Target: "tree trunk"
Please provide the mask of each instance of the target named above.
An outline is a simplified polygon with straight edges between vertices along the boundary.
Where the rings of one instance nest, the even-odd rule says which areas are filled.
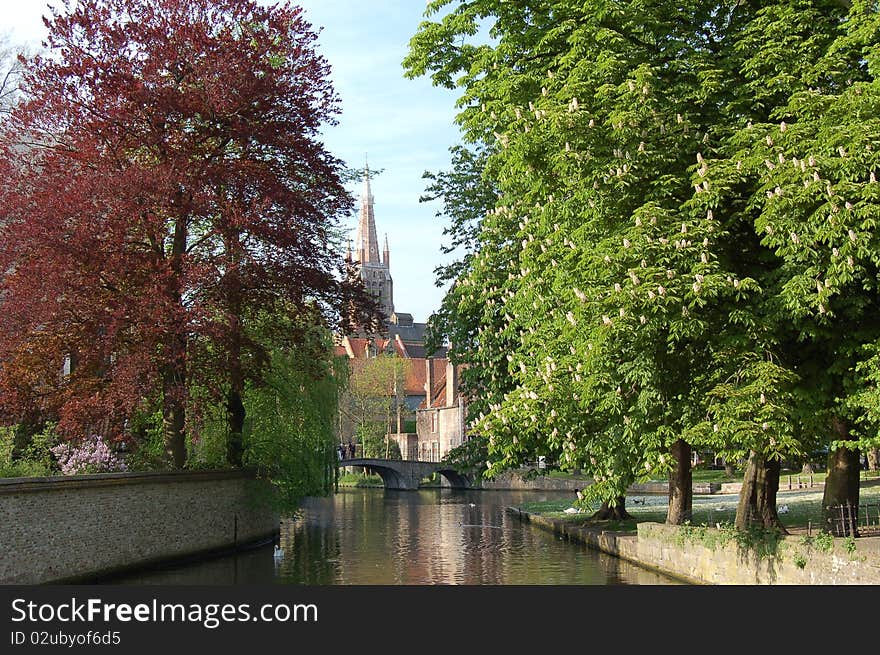
[[[735,477],[735,473],[736,473],[734,464],[730,462],[726,459],[724,459],[723,464],[726,477],[731,478]]]
[[[735,519],[735,526],[737,530],[743,531],[755,526],[767,529],[776,528],[787,534],[786,530],[779,520],[776,508],[776,495],[778,490],[781,462],[775,459],[767,460],[755,451],[751,451],[745,471]]]
[[[877,471],[880,466],[880,448],[873,448],[868,450],[867,454],[867,458],[868,470],[873,471]]]
[[[777,513],[777,494],[779,487],[781,464],[781,459],[763,459],[763,465],[759,477],[760,483],[756,497],[756,507],[763,527],[767,529],[772,528],[778,529],[784,534],[788,534]]]
[[[805,475],[811,475],[815,473],[813,466],[811,462],[803,462],[801,473]]]
[[[855,520],[850,518],[850,511],[855,518],[859,502],[859,476],[860,470],[858,449],[840,448],[828,451],[827,472],[823,496],[823,519],[826,530],[837,536],[859,536]],[[852,440],[846,420],[836,416],[832,421],[832,430],[836,441]]]
[[[603,501],[602,505],[599,510],[590,517],[590,520],[628,520],[634,518],[625,510],[625,496],[621,496],[617,498],[616,506],[611,507],[608,501]]]
[[[680,439],[671,446],[671,453],[675,461],[675,466],[669,475],[669,499],[666,523],[672,525],[681,525],[688,521],[692,518],[692,511],[693,489],[692,485],[691,446]]]
[[[229,339],[228,366],[230,390],[227,395],[227,417],[228,427],[227,450],[227,463],[234,467],[241,467],[243,462],[243,432],[246,412],[243,400],[245,383],[241,357],[243,334],[241,317],[242,313],[242,293],[239,272],[241,244],[237,233],[225,236],[227,269],[224,279],[229,327]]]
[[[243,462],[243,430],[246,411],[242,400],[242,396],[240,390],[232,389],[227,396],[227,407],[229,434],[227,446],[227,463],[234,467],[241,467]]]
[[[174,468],[183,468],[186,462],[186,443],[185,436],[186,414],[187,354],[187,340],[182,297],[183,257],[186,249],[187,233],[186,216],[179,216],[175,222],[170,265],[172,273],[168,286],[169,311],[174,312],[173,331],[169,338],[167,358],[163,366],[163,421],[165,433],[165,450]],[[178,193],[176,200],[178,206],[182,201],[182,194]]]
[[[737,530],[745,530],[755,523],[757,516],[755,498],[757,478],[757,467],[756,462],[757,454],[751,450],[747,463],[743,478],[734,524]]]
[[[186,458],[185,426],[186,422],[185,397],[185,381],[186,377],[185,362],[185,346],[178,344],[173,347],[176,354],[174,362],[165,366],[163,377],[163,421],[165,436],[165,452],[174,468],[180,469],[185,466]],[[175,341],[181,340],[175,337]]]
[[[246,412],[243,402],[244,386],[244,378],[241,360],[241,336],[237,315],[230,318],[230,328],[229,369],[230,389],[227,395],[227,401],[226,405],[228,429],[227,448],[227,463],[234,467],[241,467],[243,462],[243,431]]]

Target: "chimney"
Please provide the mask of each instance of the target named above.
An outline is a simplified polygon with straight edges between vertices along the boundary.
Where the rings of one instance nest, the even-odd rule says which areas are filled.
[[[430,409],[432,402],[433,381],[432,358],[430,357],[425,358],[426,364],[426,380],[425,384],[426,398],[426,408]]]
[[[456,405],[456,399],[458,387],[457,370],[456,366],[449,360],[447,360],[446,373],[446,401],[445,405],[449,407]]]

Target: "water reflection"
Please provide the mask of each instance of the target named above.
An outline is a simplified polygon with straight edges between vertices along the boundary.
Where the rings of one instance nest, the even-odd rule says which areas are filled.
[[[413,585],[442,584],[529,585],[562,585],[677,584],[671,579],[573,543],[523,523],[505,511],[505,506],[569,496],[571,492],[426,490],[399,492],[376,489],[344,489],[330,498],[308,498],[297,515],[281,521],[280,541],[285,556],[274,560],[272,545],[234,556],[125,578],[127,584],[250,584],[271,583],[317,585]]]

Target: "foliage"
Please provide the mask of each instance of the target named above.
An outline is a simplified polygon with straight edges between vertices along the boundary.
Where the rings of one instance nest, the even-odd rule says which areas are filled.
[[[16,106],[0,134],[0,261],[4,310],[0,323],[0,412],[14,420],[24,411],[57,418],[63,434],[120,433],[145,396],[161,398],[168,456],[180,468],[186,456],[184,433],[193,399],[227,406],[230,461],[240,463],[241,401],[246,385],[259,384],[279,338],[295,339],[299,334],[249,330],[255,315],[309,317],[311,324],[335,325],[373,307],[365,292],[346,272],[337,227],[353,203],[340,178],[344,168],[320,143],[319,132],[339,111],[326,61],[314,51],[316,35],[298,7],[283,3],[265,7],[252,0],[85,0],[54,11],[47,23],[49,53],[28,58],[21,85],[25,100]],[[207,393],[190,397],[194,385]],[[69,362],[70,375],[58,375]]]
[[[264,384],[247,389],[245,400],[248,410],[244,439],[244,463],[257,469],[261,475],[269,479],[277,491],[276,502],[284,509],[294,508],[304,496],[325,495],[332,491],[337,461],[335,428],[339,388],[342,383],[340,362],[333,358],[329,336],[326,332],[316,329],[311,332],[306,341],[311,347],[273,351]]]
[[[127,467],[123,461],[104,440],[100,435],[92,435],[81,440],[63,442],[52,448],[52,453],[56,456],[63,475],[69,475],[88,474],[126,471]]]
[[[455,278],[431,326],[455,346],[471,408],[472,430],[487,436],[489,474],[547,455],[566,469],[581,469],[596,481],[586,491],[592,498],[612,502],[634,481],[671,471],[670,446],[679,439],[733,461],[757,452],[761,461],[801,457],[841,437],[830,429],[836,416],[858,427],[858,448],[876,444],[877,314],[876,182],[878,13],[872,3],[780,1],[756,5],[724,2],[632,3],[529,2],[515,8],[497,0],[437,0],[430,2],[404,62],[408,76],[430,75],[435,84],[460,90],[458,123],[471,150],[459,150],[452,171],[430,178],[432,197],[444,197],[453,243],[466,253],[455,266],[438,272],[438,280]],[[495,199],[473,193],[474,185],[495,193]],[[476,36],[488,24],[490,41]]]
[[[339,476],[337,483],[341,487],[383,487],[384,484],[380,476],[373,474],[365,475],[354,473],[346,473]]]
[[[813,543],[821,550],[825,552],[829,552],[832,550],[834,542],[833,535],[824,531],[818,533],[813,539]]]
[[[473,435],[459,445],[450,450],[444,458],[443,462],[453,466],[460,472],[482,475],[486,469],[486,464],[488,460],[488,439],[480,435]]]
[[[162,470],[167,468],[167,462],[165,454],[164,432],[162,410],[158,403],[154,405],[145,401],[143,405],[133,413],[129,421],[128,432],[130,438],[126,445],[125,463],[130,471],[141,471]]]
[[[439,266],[435,269],[435,284],[441,287],[453,282],[471,269],[479,242],[480,226],[485,215],[494,208],[497,191],[491,177],[486,172],[488,153],[484,145],[472,150],[463,146],[450,147],[452,170],[435,172],[425,172],[422,177],[430,182],[419,202],[442,200],[442,207],[435,216],[448,218],[448,225],[444,226],[443,235],[449,237],[449,243],[441,245],[441,252],[457,257],[450,263]],[[426,341],[426,349],[431,352],[444,345],[444,340],[455,331],[456,335],[463,330],[457,324],[463,317],[457,308],[457,294],[450,293],[445,296],[439,309],[430,316]],[[449,354],[454,361],[457,354],[453,348]]]
[[[748,553],[760,559],[779,556],[783,535],[778,529],[767,529],[757,526],[750,526],[744,530],[737,530],[733,524],[727,522],[720,524],[720,528],[713,528],[708,526],[687,524],[678,527],[674,540],[679,546],[688,543],[696,543],[711,549],[722,548],[731,543],[735,543],[740,553]]]
[[[394,430],[396,411],[405,409],[404,397],[406,367],[413,365],[395,354],[379,353],[376,357],[348,360],[349,374],[345,388],[340,399],[340,408],[348,429],[353,431],[357,441],[363,445],[366,456],[385,457],[385,451],[397,446],[386,439],[388,432]]]
[[[55,433],[53,424],[49,424],[41,430],[30,436],[28,444],[23,453],[19,457],[14,457],[16,432],[20,426],[0,426],[0,477],[43,477],[56,474],[59,469],[58,464],[51,450],[59,442],[59,436]]]
[[[397,442],[386,439],[387,432],[383,425],[378,423],[366,423],[358,426],[355,434],[356,442],[361,444],[363,456],[365,457],[389,459],[401,459],[402,456]]]

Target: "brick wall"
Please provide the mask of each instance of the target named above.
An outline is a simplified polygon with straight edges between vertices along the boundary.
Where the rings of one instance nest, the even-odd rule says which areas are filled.
[[[233,471],[200,471],[163,473],[123,473],[68,477],[0,479],[0,584],[36,584],[50,582],[87,581],[89,577],[181,557],[232,547],[268,538],[278,532],[279,516],[262,502],[269,487],[245,473]]]

